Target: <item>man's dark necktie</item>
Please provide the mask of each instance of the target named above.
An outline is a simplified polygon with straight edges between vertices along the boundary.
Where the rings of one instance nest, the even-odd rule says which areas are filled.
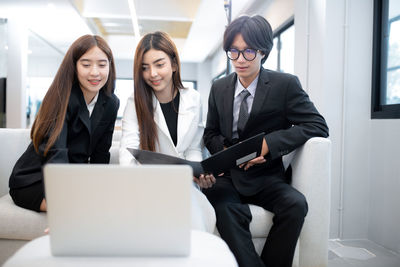
[[[249,91],[245,90],[243,90],[240,94],[240,95],[242,98],[238,119],[237,128],[238,134],[240,135],[244,129],[245,126],[249,116],[248,109],[248,105],[246,100],[250,95]]]

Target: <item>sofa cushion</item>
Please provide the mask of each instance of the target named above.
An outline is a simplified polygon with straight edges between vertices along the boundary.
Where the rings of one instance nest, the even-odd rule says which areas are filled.
[[[272,219],[274,215],[270,212],[266,210],[261,207],[254,205],[249,205],[251,213],[252,213],[252,220],[250,224],[250,229],[253,238],[266,238],[272,226]]]
[[[15,205],[9,194],[8,194],[0,198],[0,238],[5,239],[10,239],[31,240],[37,237],[44,235],[44,230],[47,226],[47,217],[46,213],[40,213],[22,208]]]
[[[268,234],[273,223],[272,221],[274,214],[266,210],[261,207],[255,205],[249,204],[249,206],[252,216],[252,220],[250,224],[250,229],[252,236],[253,242],[257,239],[263,239],[262,245],[268,235]],[[215,228],[214,234],[220,236],[220,235],[217,228]],[[261,249],[261,245],[259,245],[260,250]]]

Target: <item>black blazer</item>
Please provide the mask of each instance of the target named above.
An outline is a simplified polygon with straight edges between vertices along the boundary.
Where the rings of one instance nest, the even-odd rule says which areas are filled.
[[[113,94],[109,96],[101,89],[90,119],[86,103],[82,91],[78,85],[74,85],[72,89],[69,101],[65,120],[61,134],[46,156],[43,156],[46,140],[39,147],[39,155],[34,149],[32,142],[29,145],[27,149],[18,160],[14,167],[9,180],[9,188],[14,189],[30,185],[43,179],[42,166],[47,163],[109,163],[110,157],[109,149],[111,148],[113,131],[119,105],[119,99]]]
[[[261,69],[253,103],[249,118],[241,135],[239,141],[255,135],[261,132],[266,132],[265,139],[268,145],[269,151],[266,157],[266,163],[255,166],[246,171],[238,168],[232,169],[230,173],[236,189],[243,195],[251,195],[256,193],[268,184],[268,176],[284,176],[284,168],[282,162],[282,156],[289,153],[303,144],[311,137],[328,137],[328,128],[326,123],[302,88],[297,77],[292,75],[268,70]],[[237,78],[237,74],[233,73],[214,82],[211,89],[209,99],[207,121],[204,136],[204,142],[211,154],[215,153],[233,144],[232,136],[233,108],[235,85]]]

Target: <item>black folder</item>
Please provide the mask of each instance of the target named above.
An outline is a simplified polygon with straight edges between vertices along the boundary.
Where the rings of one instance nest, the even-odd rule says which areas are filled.
[[[216,153],[204,160],[200,162],[191,161],[176,157],[160,153],[137,149],[127,148],[139,163],[144,164],[181,164],[190,165],[193,169],[193,175],[197,177],[201,174],[208,173],[213,174],[216,178],[218,174],[223,173],[241,164],[251,160],[259,156],[261,153],[262,143],[265,133],[260,133],[236,144],[226,149]]]

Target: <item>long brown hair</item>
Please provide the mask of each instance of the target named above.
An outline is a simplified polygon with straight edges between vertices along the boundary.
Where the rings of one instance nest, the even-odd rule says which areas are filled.
[[[104,90],[107,95],[111,95],[114,91],[115,81],[116,77],[114,60],[111,50],[105,40],[99,36],[93,35],[84,35],[76,40],[69,48],[57,72],[55,77],[44,98],[34,122],[31,131],[31,138],[35,149],[38,154],[40,144],[48,137],[44,152],[44,156],[54,144],[59,136],[63,127],[72,86],[78,82],[76,64],[83,54],[95,46],[99,48],[106,54],[110,64],[108,80],[102,89]]]
[[[144,150],[155,151],[155,146],[158,141],[158,137],[156,129],[156,125],[154,120],[153,89],[144,82],[142,65],[144,54],[152,49],[163,51],[169,56],[172,66],[176,66],[176,71],[173,72],[172,77],[174,94],[176,90],[184,88],[180,76],[180,61],[176,46],[169,36],[163,32],[157,31],[157,32],[146,34],[140,41],[136,49],[134,61],[134,95],[135,105],[139,127],[140,137],[140,147]]]

